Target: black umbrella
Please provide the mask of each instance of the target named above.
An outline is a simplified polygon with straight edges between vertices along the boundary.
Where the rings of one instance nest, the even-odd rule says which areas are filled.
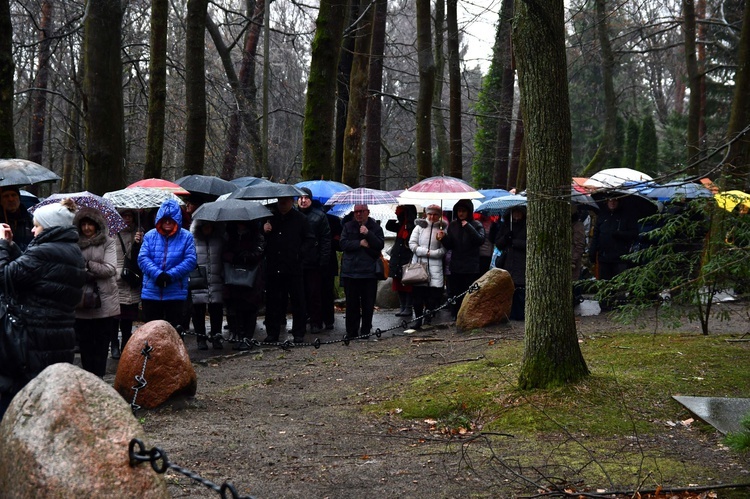
[[[591,197],[598,203],[602,210],[606,209],[608,199],[615,198],[619,200],[620,205],[624,212],[628,213],[637,220],[653,215],[660,211],[660,204],[654,200],[632,191],[626,190],[607,190],[592,193]]]
[[[272,184],[273,182],[264,178],[262,178],[251,176],[246,176],[233,179],[230,182],[234,184],[238,187],[247,187],[252,185],[267,184]]]
[[[229,194],[228,199],[264,200],[283,197],[297,197],[306,195],[306,193],[293,185],[289,184],[267,183],[263,183],[240,188]]]
[[[217,197],[227,193],[232,192],[237,189],[236,185],[230,182],[215,176],[199,175],[195,174],[180,178],[175,182],[183,188],[192,194],[200,194]]]
[[[31,185],[48,182],[54,182],[62,178],[50,170],[36,163],[22,159],[0,159],[0,186],[20,186]]]
[[[213,202],[209,202],[202,205],[196,209],[192,216],[193,220],[198,220],[216,222],[241,221],[248,221],[260,219],[272,216],[272,213],[264,206],[259,203],[247,200],[233,199],[225,199]]]

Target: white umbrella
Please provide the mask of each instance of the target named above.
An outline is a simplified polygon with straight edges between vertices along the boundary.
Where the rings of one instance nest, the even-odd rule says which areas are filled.
[[[632,188],[637,188],[637,184],[646,184],[652,181],[652,177],[642,172],[628,168],[612,168],[599,171],[584,182],[583,187],[593,189],[617,188],[626,185]]]
[[[170,191],[155,188],[139,187],[132,187],[114,191],[108,192],[103,195],[103,198],[109,200],[117,209],[131,209],[136,210],[156,208],[160,207],[163,202],[168,199],[173,199],[181,205],[185,204],[180,198]]]

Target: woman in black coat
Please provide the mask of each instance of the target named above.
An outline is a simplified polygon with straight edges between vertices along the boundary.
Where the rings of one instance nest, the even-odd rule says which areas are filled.
[[[12,284],[18,301],[22,308],[21,316],[25,325],[27,336],[27,367],[23,370],[11,372],[4,365],[0,365],[0,419],[17,392],[49,365],[61,362],[73,363],[75,340],[75,308],[81,300],[86,274],[82,253],[78,245],[78,232],[72,224],[76,207],[70,199],[62,202],[39,207],[34,214],[33,239],[23,254],[12,241],[12,235],[6,224],[0,232],[0,283],[5,283],[6,275]]]
[[[514,206],[504,217],[503,223],[499,228],[495,243],[496,247],[503,253],[501,267],[509,272],[515,287],[510,319],[517,320],[525,320],[525,279],[527,239],[526,206]]]
[[[389,271],[389,277],[392,277],[392,290],[398,293],[400,305],[400,310],[395,315],[401,317],[411,317],[413,309],[412,286],[401,284],[402,272],[402,266],[411,262],[413,254],[409,247],[409,239],[414,228],[417,211],[415,205],[398,205],[395,211],[397,219],[386,221],[386,229],[397,234],[390,252]]]

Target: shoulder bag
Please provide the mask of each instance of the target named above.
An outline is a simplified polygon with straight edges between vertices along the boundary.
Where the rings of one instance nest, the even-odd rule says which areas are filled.
[[[260,267],[259,264],[249,268],[241,265],[225,262],[223,267],[224,271],[224,283],[228,285],[253,288],[258,271]]]
[[[122,249],[123,253],[123,269],[121,273],[121,279],[134,288],[140,288],[142,284],[142,272],[139,267],[136,259],[129,256],[120,233],[118,236]],[[133,246],[135,246],[134,242]]]
[[[204,265],[198,265],[194,270],[190,272],[189,277],[188,289],[191,290],[203,289],[207,289],[208,287],[207,267]]]
[[[4,289],[0,297],[0,314],[2,314],[2,329],[0,333],[0,373],[12,378],[16,378],[27,369],[27,332],[21,313],[21,307],[17,302],[12,283],[6,269],[4,276]]]
[[[430,280],[427,264],[418,260],[415,262],[411,262],[402,266],[402,274],[401,283],[404,285],[419,285],[428,284]]]
[[[96,281],[94,281],[85,284],[83,296],[80,304],[80,308],[85,309],[98,309],[102,306],[100,291],[98,285]]]
[[[376,276],[378,280],[384,280],[388,279],[389,275],[390,266],[389,265],[389,261],[381,254],[379,258],[375,262]]]

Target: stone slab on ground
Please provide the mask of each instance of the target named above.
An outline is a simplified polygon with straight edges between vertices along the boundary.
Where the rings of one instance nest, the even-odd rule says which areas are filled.
[[[676,401],[683,405],[700,419],[713,426],[719,431],[724,434],[739,432],[743,430],[741,423],[740,423],[744,416],[750,413],[750,398],[701,397],[689,396],[672,396]]]

